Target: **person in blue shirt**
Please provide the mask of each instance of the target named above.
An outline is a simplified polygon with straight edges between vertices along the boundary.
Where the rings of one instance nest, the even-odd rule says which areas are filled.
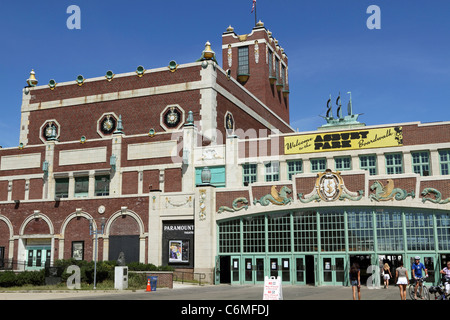
[[[424,277],[423,276],[422,270],[426,271],[425,272],[425,278],[428,277],[428,272],[426,268],[423,263],[420,262],[420,257],[416,255],[414,264],[412,266],[412,275],[414,279],[418,280]],[[417,291],[419,283],[419,281],[416,281],[415,288],[415,299],[417,299]]]

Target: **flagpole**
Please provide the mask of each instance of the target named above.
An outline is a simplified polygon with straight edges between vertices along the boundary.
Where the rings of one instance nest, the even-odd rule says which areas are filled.
[[[257,24],[257,3],[255,0],[255,28]]]

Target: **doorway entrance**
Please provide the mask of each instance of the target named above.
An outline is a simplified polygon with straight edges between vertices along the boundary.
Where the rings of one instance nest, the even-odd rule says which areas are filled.
[[[51,247],[49,246],[27,246],[26,250],[27,254],[26,270],[33,271],[40,270],[44,268],[46,264],[46,262],[50,263],[51,253]]]
[[[321,256],[321,268],[322,284],[327,285],[344,285],[346,280],[346,270],[348,274],[346,266],[346,260],[344,255],[334,255],[330,256]]]

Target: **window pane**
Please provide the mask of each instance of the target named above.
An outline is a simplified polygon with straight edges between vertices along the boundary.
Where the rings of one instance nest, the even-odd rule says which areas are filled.
[[[62,198],[68,198],[69,182],[69,178],[58,178],[60,179],[55,179],[55,197]]]
[[[108,196],[109,194],[110,181],[110,177],[108,176],[96,176],[95,179],[95,195],[98,196]]]
[[[88,197],[89,185],[89,177],[76,177],[75,180],[75,197]]]

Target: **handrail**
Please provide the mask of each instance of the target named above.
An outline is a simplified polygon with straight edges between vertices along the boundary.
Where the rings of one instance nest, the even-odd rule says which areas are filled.
[[[192,275],[192,280],[195,281],[196,281],[195,277],[197,274],[198,278],[199,285],[201,285],[201,281],[205,279],[206,278],[206,274],[204,273],[197,273],[181,271],[176,271],[176,270],[173,272],[174,276],[174,281],[180,281],[179,279],[179,275],[177,274],[181,273],[181,282],[184,283],[184,281],[188,281],[188,279],[185,280],[185,275]]]

